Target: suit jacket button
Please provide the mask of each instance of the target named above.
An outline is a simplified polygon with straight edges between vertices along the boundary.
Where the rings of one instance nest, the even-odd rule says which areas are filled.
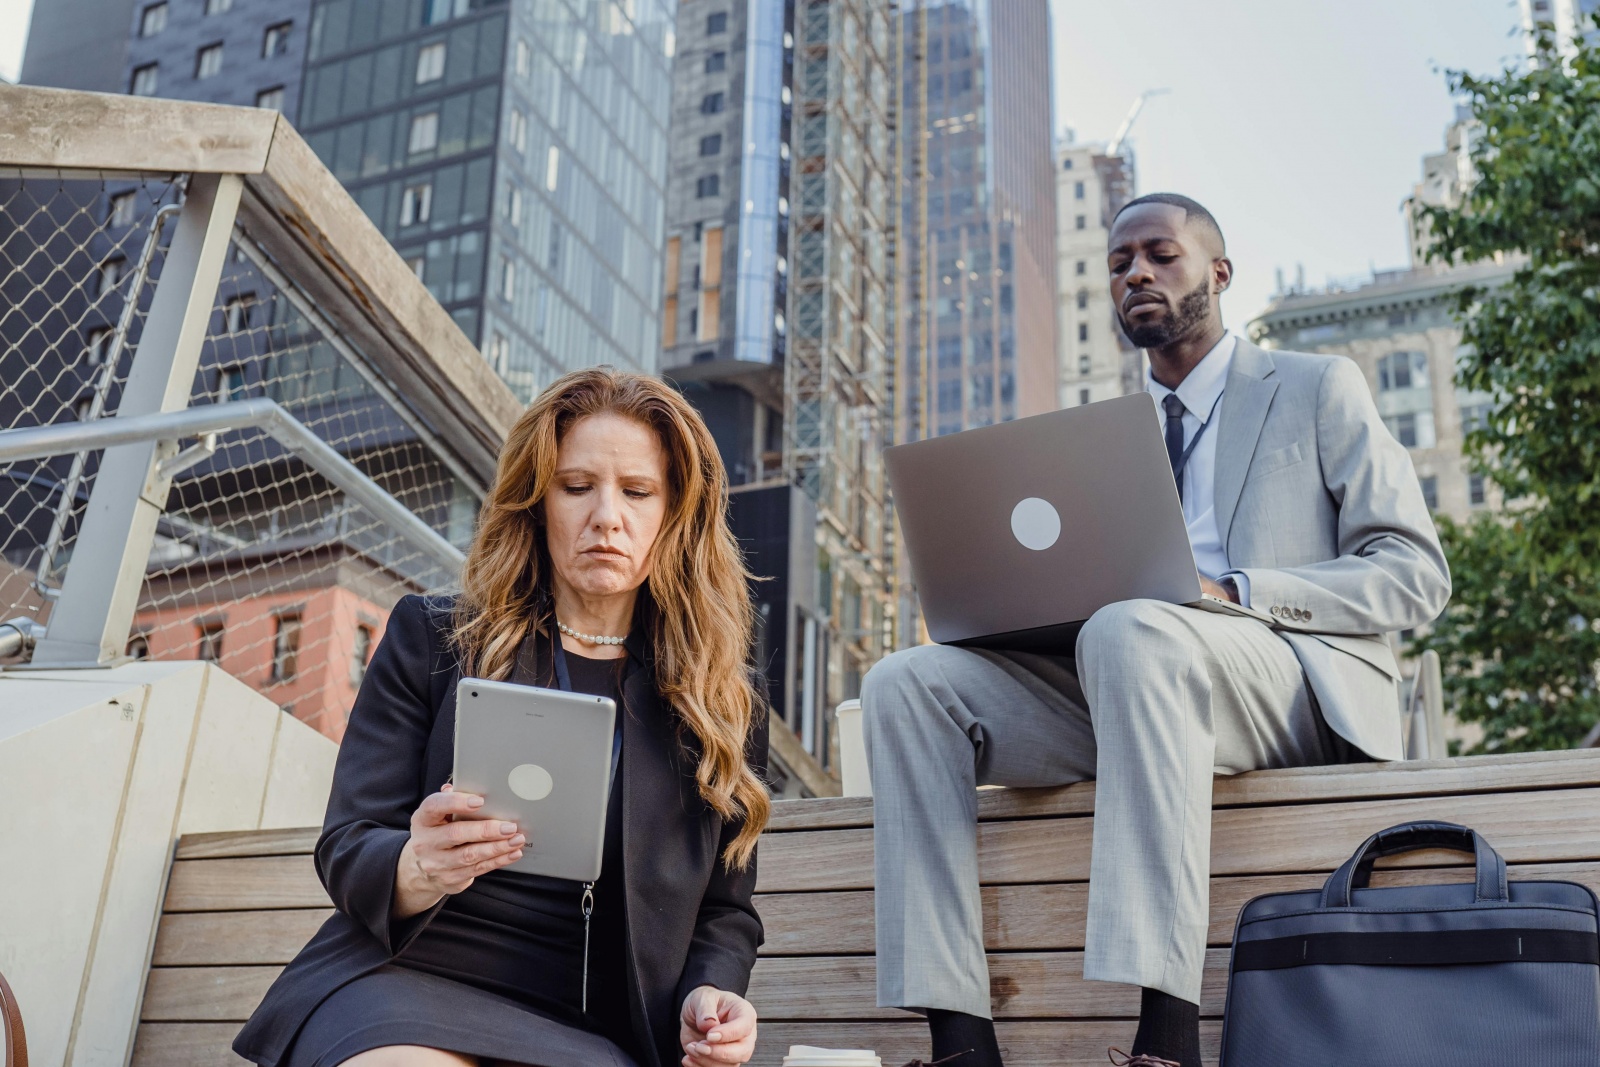
[[[1312,612],[1308,609],[1303,612],[1303,617],[1305,621],[1310,621],[1312,618]]]
[[[1278,617],[1280,614],[1280,608],[1276,605],[1272,605],[1269,610],[1270,614],[1274,617]]]

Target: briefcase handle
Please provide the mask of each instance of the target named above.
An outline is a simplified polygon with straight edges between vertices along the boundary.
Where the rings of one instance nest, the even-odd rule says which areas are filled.
[[[1480,834],[1467,827],[1443,822],[1417,821],[1388,828],[1369,837],[1352,856],[1329,877],[1323,888],[1321,902],[1323,908],[1351,906],[1352,890],[1368,886],[1375,861],[1380,857],[1433,848],[1442,848],[1474,854],[1476,863],[1475,901],[1480,902],[1509,900],[1505,861]]]

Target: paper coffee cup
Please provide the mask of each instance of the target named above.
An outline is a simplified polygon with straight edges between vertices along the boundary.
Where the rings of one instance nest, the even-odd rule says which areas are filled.
[[[841,1050],[799,1045],[792,1045],[783,1060],[783,1067],[882,1067],[882,1060],[871,1050]]]

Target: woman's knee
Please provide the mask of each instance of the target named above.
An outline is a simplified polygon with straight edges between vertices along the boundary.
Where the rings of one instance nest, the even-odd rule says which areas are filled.
[[[477,1059],[456,1053],[426,1046],[406,1045],[392,1045],[371,1049],[343,1061],[339,1067],[479,1067]]]

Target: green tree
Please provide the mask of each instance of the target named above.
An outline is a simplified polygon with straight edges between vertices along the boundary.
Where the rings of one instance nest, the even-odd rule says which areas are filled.
[[[1508,283],[1461,292],[1458,300],[1465,345],[1458,374],[1462,384],[1495,397],[1486,426],[1467,435],[1467,448],[1479,470],[1501,488],[1509,504],[1504,514],[1479,516],[1470,524],[1440,523],[1456,590],[1450,608],[1416,647],[1437,649],[1445,666],[1447,703],[1459,718],[1485,727],[1484,749],[1504,751],[1571,747],[1600,719],[1600,459],[1600,42],[1580,43],[1575,55],[1561,56],[1547,36],[1530,67],[1484,78],[1451,71],[1451,87],[1468,100],[1478,125],[1471,148],[1477,179],[1458,208],[1427,208],[1419,221],[1433,242],[1431,257],[1446,264],[1515,256],[1522,263]]]

